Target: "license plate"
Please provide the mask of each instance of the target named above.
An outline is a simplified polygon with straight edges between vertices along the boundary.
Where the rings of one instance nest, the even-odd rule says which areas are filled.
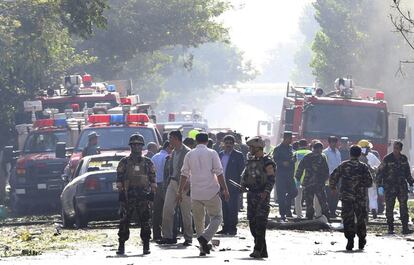
[[[38,184],[37,187],[39,189],[47,189],[47,185],[45,184]]]
[[[117,182],[113,182],[112,185],[113,190],[116,191],[118,190],[116,183]]]

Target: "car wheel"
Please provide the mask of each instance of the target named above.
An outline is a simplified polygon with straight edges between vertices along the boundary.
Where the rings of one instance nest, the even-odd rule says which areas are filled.
[[[85,216],[83,216],[75,204],[75,224],[77,229],[79,229],[87,227],[88,223],[88,221]]]
[[[63,209],[61,209],[61,214],[62,224],[63,228],[73,228],[73,227],[75,223],[72,218],[71,220],[65,213]]]

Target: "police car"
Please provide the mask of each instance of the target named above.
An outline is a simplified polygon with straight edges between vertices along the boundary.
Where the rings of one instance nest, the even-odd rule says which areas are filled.
[[[88,145],[88,135],[95,131],[99,135],[98,140],[99,151],[103,154],[118,154],[123,153],[127,156],[130,152],[128,142],[131,135],[135,133],[141,134],[144,138],[146,144],[153,142],[160,146],[162,142],[160,134],[154,123],[151,122],[147,114],[141,113],[137,113],[135,114],[95,114],[89,116],[89,125],[83,129],[79,137],[77,144],[74,149],[68,165],[69,179],[73,175],[78,164],[82,156],[82,150]],[[147,153],[146,146],[144,148],[143,155]]]

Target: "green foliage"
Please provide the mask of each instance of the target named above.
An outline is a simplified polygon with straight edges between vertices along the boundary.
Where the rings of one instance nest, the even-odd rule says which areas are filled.
[[[106,13],[108,24],[106,29],[97,31],[96,36],[78,45],[81,50],[89,50],[91,54],[98,58],[97,62],[91,67],[86,70],[105,79],[113,79],[124,67],[126,62],[138,54],[150,53],[166,47],[175,46],[194,47],[204,43],[227,39],[227,29],[215,19],[230,7],[226,0],[173,0],[169,1],[159,0],[130,0],[124,1],[112,0],[108,2],[110,8]]]
[[[412,75],[400,75],[399,72],[412,71],[413,67],[407,66],[401,71],[399,62],[403,59],[411,58],[412,52],[401,36],[395,33],[395,29],[390,19],[390,14],[396,15],[396,11],[391,6],[394,0],[384,1],[356,0],[317,0],[314,4],[316,11],[316,18],[321,28],[316,35],[312,48],[314,54],[311,64],[314,74],[320,81],[323,87],[330,89],[337,77],[352,75],[356,85],[385,91],[391,109],[400,111],[402,104],[411,103],[414,99],[414,95],[411,91],[414,79]]]
[[[299,22],[299,27],[304,39],[301,45],[294,55],[294,61],[296,66],[293,71],[291,75],[292,80],[298,83],[309,84],[313,82],[315,78],[312,74],[312,70],[310,66],[312,59],[312,45],[317,33],[320,29],[319,25],[315,19],[315,9],[311,3],[305,6],[302,15]]]
[[[28,98],[32,98],[42,89],[59,85],[64,75],[72,68],[83,64],[92,62],[93,58],[82,52],[76,53],[70,31],[81,36],[87,36],[90,32],[91,27],[85,31],[64,27],[73,17],[71,12],[75,12],[77,8],[65,11],[60,8],[62,4],[72,2],[68,0],[62,1],[43,0],[27,1],[22,0],[9,3],[0,3],[0,94],[0,133],[4,136],[2,142],[12,135],[14,113],[18,108],[22,108],[22,102]],[[81,23],[103,25],[99,17],[92,18],[90,13],[76,19],[78,23],[73,23],[74,28]],[[67,20],[62,20],[63,16]]]

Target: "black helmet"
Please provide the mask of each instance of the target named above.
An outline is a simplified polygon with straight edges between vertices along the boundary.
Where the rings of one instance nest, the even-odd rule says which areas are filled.
[[[130,137],[129,141],[129,145],[134,144],[143,144],[143,145],[145,144],[143,136],[141,134],[135,133],[137,134],[132,134]]]

